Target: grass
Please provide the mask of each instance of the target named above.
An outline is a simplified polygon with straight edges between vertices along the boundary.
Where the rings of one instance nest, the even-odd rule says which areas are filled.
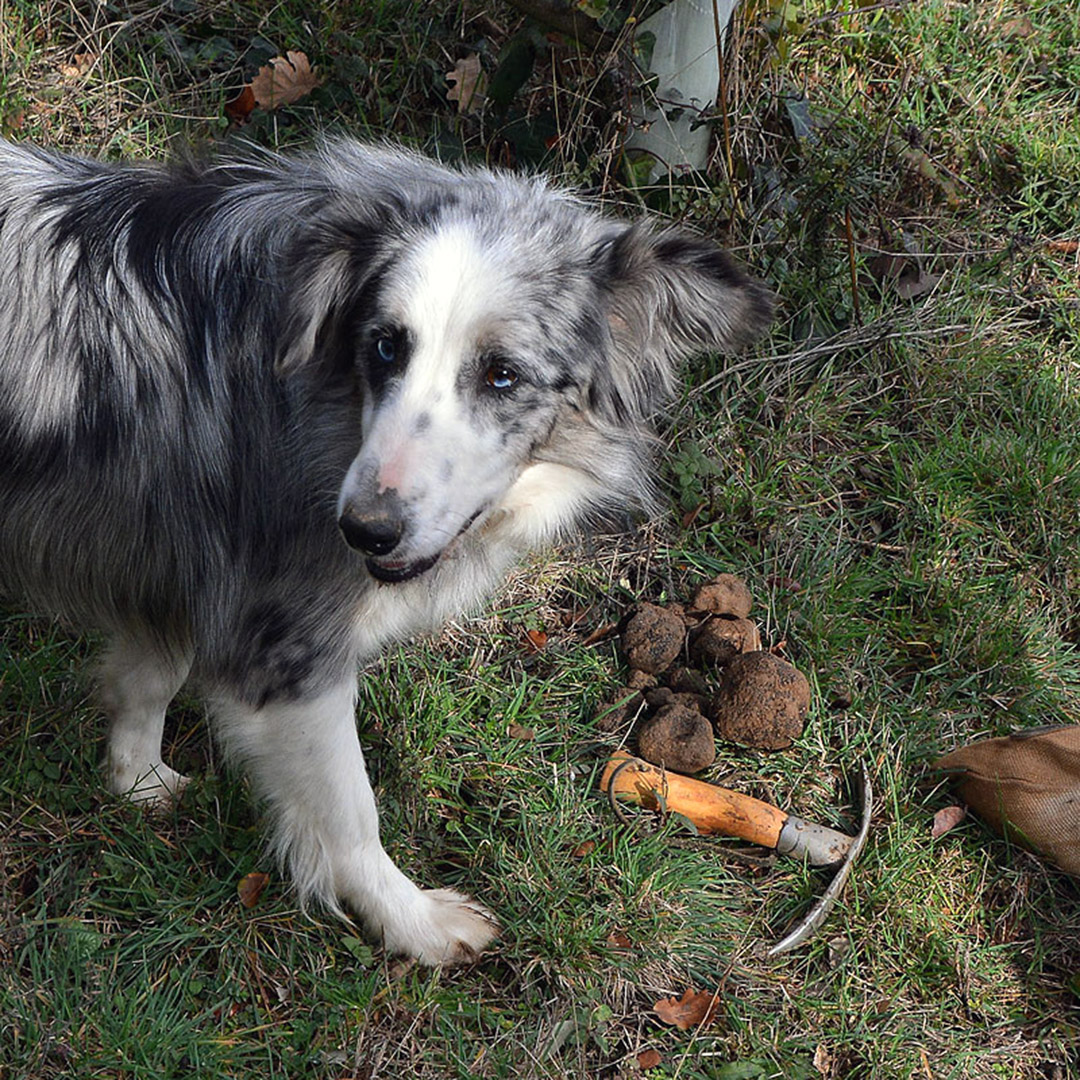
[[[622,74],[565,45],[543,51],[507,110],[460,117],[445,100],[442,74],[473,51],[494,71],[520,25],[509,8],[386,0],[361,7],[326,3],[91,4],[0,2],[0,123],[9,136],[106,154],[160,155],[183,140],[229,138],[221,107],[262,62],[286,48],[306,50],[327,81],[294,109],[256,114],[246,137],[290,147],[328,126],[402,138],[445,154],[543,165],[624,209],[643,204],[720,236],[778,289],[782,309],[773,335],[751,356],[696,362],[664,430],[671,516],[648,529],[533,560],[486,613],[385,657],[363,683],[362,733],[392,855],[419,878],[474,891],[501,915],[501,947],[468,971],[431,972],[397,966],[331,919],[304,916],[262,853],[260,825],[241,778],[221,769],[194,702],[181,701],[169,724],[170,761],[196,777],[181,813],[150,820],[99,791],[100,718],[83,681],[91,647],[16,611],[4,622],[0,650],[0,1078],[341,1077],[635,1077],[652,1049],[649,1078],[881,1077],[1042,1078],[1080,1077],[1080,888],[970,821],[936,841],[929,822],[950,799],[926,768],[937,754],[978,736],[1078,718],[1080,710],[1080,366],[1076,206],[1080,204],[1080,13],[1049,0],[936,0],[836,14],[835,5],[806,3],[803,22],[783,22],[766,0],[744,10],[727,62],[729,136],[707,174],[652,192],[631,186],[616,153]],[[754,867],[677,832],[621,827],[595,792],[595,770],[612,743],[592,719],[623,673],[613,643],[587,637],[638,598],[673,599],[717,570],[737,571],[753,585],[762,632],[812,679],[816,707],[797,747],[773,756],[723,747],[712,778],[844,828],[858,816],[848,779],[866,762],[879,797],[870,843],[834,915],[811,946],[771,964],[762,955],[824,888],[821,877],[794,864]],[[651,1005],[690,986],[720,991],[717,1022],[685,1033],[658,1024]],[[939,282],[906,299],[881,269],[883,254]],[[250,911],[235,898],[241,876],[268,870],[268,889]],[[525,645],[528,629],[549,634],[539,653]]]

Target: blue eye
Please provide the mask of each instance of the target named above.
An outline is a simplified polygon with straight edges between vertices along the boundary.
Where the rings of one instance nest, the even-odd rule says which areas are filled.
[[[519,376],[513,369],[501,364],[492,364],[485,373],[485,382],[494,389],[504,391],[513,388],[519,380]]]
[[[384,336],[379,338],[375,344],[375,350],[377,358],[385,364],[391,364],[395,362],[396,358],[396,350],[395,345],[392,339]]]

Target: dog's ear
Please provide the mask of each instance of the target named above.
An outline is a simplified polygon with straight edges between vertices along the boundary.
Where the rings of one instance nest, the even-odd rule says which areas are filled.
[[[290,376],[315,364],[330,371],[352,359],[341,354],[351,350],[352,317],[363,295],[369,290],[379,262],[381,229],[351,222],[346,226],[318,225],[302,236],[289,256],[284,270],[282,319],[275,368],[280,376]]]
[[[772,318],[773,296],[764,285],[748,277],[725,252],[710,242],[679,230],[656,231],[638,224],[605,241],[597,252],[601,279],[607,294],[607,316],[614,347],[610,403],[616,412],[646,418],[672,393],[676,362],[694,354],[731,350],[745,345],[764,331]]]

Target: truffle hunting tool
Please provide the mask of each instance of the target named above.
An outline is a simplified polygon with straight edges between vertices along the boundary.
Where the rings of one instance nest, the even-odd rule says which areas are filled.
[[[600,786],[613,800],[620,795],[638,806],[680,813],[693,822],[701,834],[716,834],[743,839],[775,851],[779,854],[808,861],[813,866],[840,865],[829,887],[807,917],[767,953],[771,957],[790,951],[809,940],[823,924],[845,884],[853,864],[866,842],[872,810],[872,793],[868,773],[863,769],[863,816],[859,832],[855,837],[809,822],[750,796],[660,769],[620,751],[612,756],[601,775]]]

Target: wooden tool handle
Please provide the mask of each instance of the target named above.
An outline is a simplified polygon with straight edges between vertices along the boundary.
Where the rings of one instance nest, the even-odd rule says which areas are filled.
[[[623,752],[617,752],[607,763],[600,780],[601,790],[628,797],[635,804],[654,809],[659,808],[661,795],[667,811],[683,814],[704,834],[719,834],[743,839],[768,848],[776,848],[782,828],[790,815],[771,805],[740,793],[670,772],[664,772],[648,763]]]

